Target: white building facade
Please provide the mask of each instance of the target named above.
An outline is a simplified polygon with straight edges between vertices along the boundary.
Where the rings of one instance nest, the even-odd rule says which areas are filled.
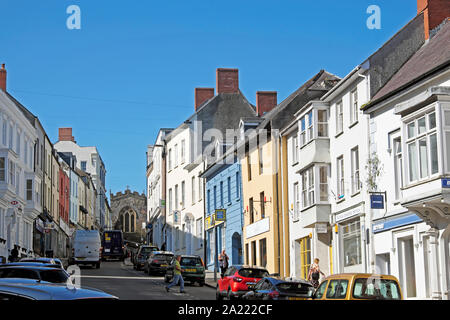
[[[34,173],[34,147],[37,137],[35,129],[15,104],[8,94],[0,89],[0,197],[0,256],[7,258],[14,247],[18,248],[19,256],[28,256],[33,254],[33,223],[42,210],[40,189],[42,182]]]

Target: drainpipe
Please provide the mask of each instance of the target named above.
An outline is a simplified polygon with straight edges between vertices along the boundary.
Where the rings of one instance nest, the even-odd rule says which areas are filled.
[[[368,220],[369,234],[369,239],[365,239],[370,241],[370,256],[368,259],[370,265],[370,269],[371,273],[375,273],[375,249],[374,245],[373,222],[373,212],[369,204],[368,214],[369,222]],[[366,115],[367,137],[367,159],[369,159],[371,155],[370,126],[370,115]],[[366,102],[370,102],[370,93],[369,80],[369,76],[364,75],[359,73],[359,76],[365,79],[366,87]],[[387,208],[387,203],[385,203],[385,204]],[[365,269],[367,270],[368,265]],[[367,237],[367,232],[365,236]],[[367,245],[364,247],[367,248]]]
[[[277,170],[276,175],[276,200],[277,220],[277,224],[278,252],[277,263],[278,267],[278,271],[281,277],[281,253],[280,232],[280,219],[279,200],[279,196],[278,187],[279,189],[278,183],[279,175]],[[276,159],[275,168],[278,168],[279,158],[279,152],[275,147],[276,153]],[[274,140],[275,143],[278,143],[279,136],[277,136]]]

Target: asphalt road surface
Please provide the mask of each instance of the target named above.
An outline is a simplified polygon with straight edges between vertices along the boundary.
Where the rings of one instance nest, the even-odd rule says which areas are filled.
[[[205,286],[199,288],[198,284],[192,285],[185,283],[185,289],[186,293],[183,294],[179,292],[179,286],[175,286],[171,288],[170,292],[166,292],[165,287],[166,284],[162,276],[149,276],[142,271],[135,271],[132,266],[126,265],[122,262],[118,261],[102,261],[100,269],[96,269],[89,266],[80,266],[81,272],[81,287],[86,286],[99,289],[122,299],[129,300],[215,300],[215,289]]]

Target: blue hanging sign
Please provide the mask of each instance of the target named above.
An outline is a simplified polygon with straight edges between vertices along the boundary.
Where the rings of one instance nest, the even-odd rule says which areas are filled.
[[[384,209],[384,198],[382,194],[372,194],[370,195],[371,209]]]
[[[450,188],[450,178],[445,178],[443,179],[442,180],[442,188]]]

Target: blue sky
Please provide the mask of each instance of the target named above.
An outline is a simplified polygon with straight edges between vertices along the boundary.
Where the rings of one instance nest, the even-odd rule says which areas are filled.
[[[8,91],[39,117],[52,141],[57,142],[58,127],[72,127],[76,141],[83,146],[97,146],[107,168],[106,187],[114,193],[129,185],[132,190],[144,192],[146,185],[145,172],[147,144],[153,144],[160,127],[176,127],[194,111],[194,87],[215,87],[215,70],[219,67],[239,68],[240,89],[253,105],[257,90],[277,90],[279,103],[322,68],[343,77],[378,48],[416,15],[416,0],[335,0],[255,1],[249,0],[205,1],[146,1],[58,0],[34,1],[0,0],[0,63],[6,63],[8,72]],[[67,7],[74,4],[81,8],[81,30],[70,30],[66,28]],[[369,15],[365,11],[371,4],[381,7],[381,30],[369,30],[365,24]]]

